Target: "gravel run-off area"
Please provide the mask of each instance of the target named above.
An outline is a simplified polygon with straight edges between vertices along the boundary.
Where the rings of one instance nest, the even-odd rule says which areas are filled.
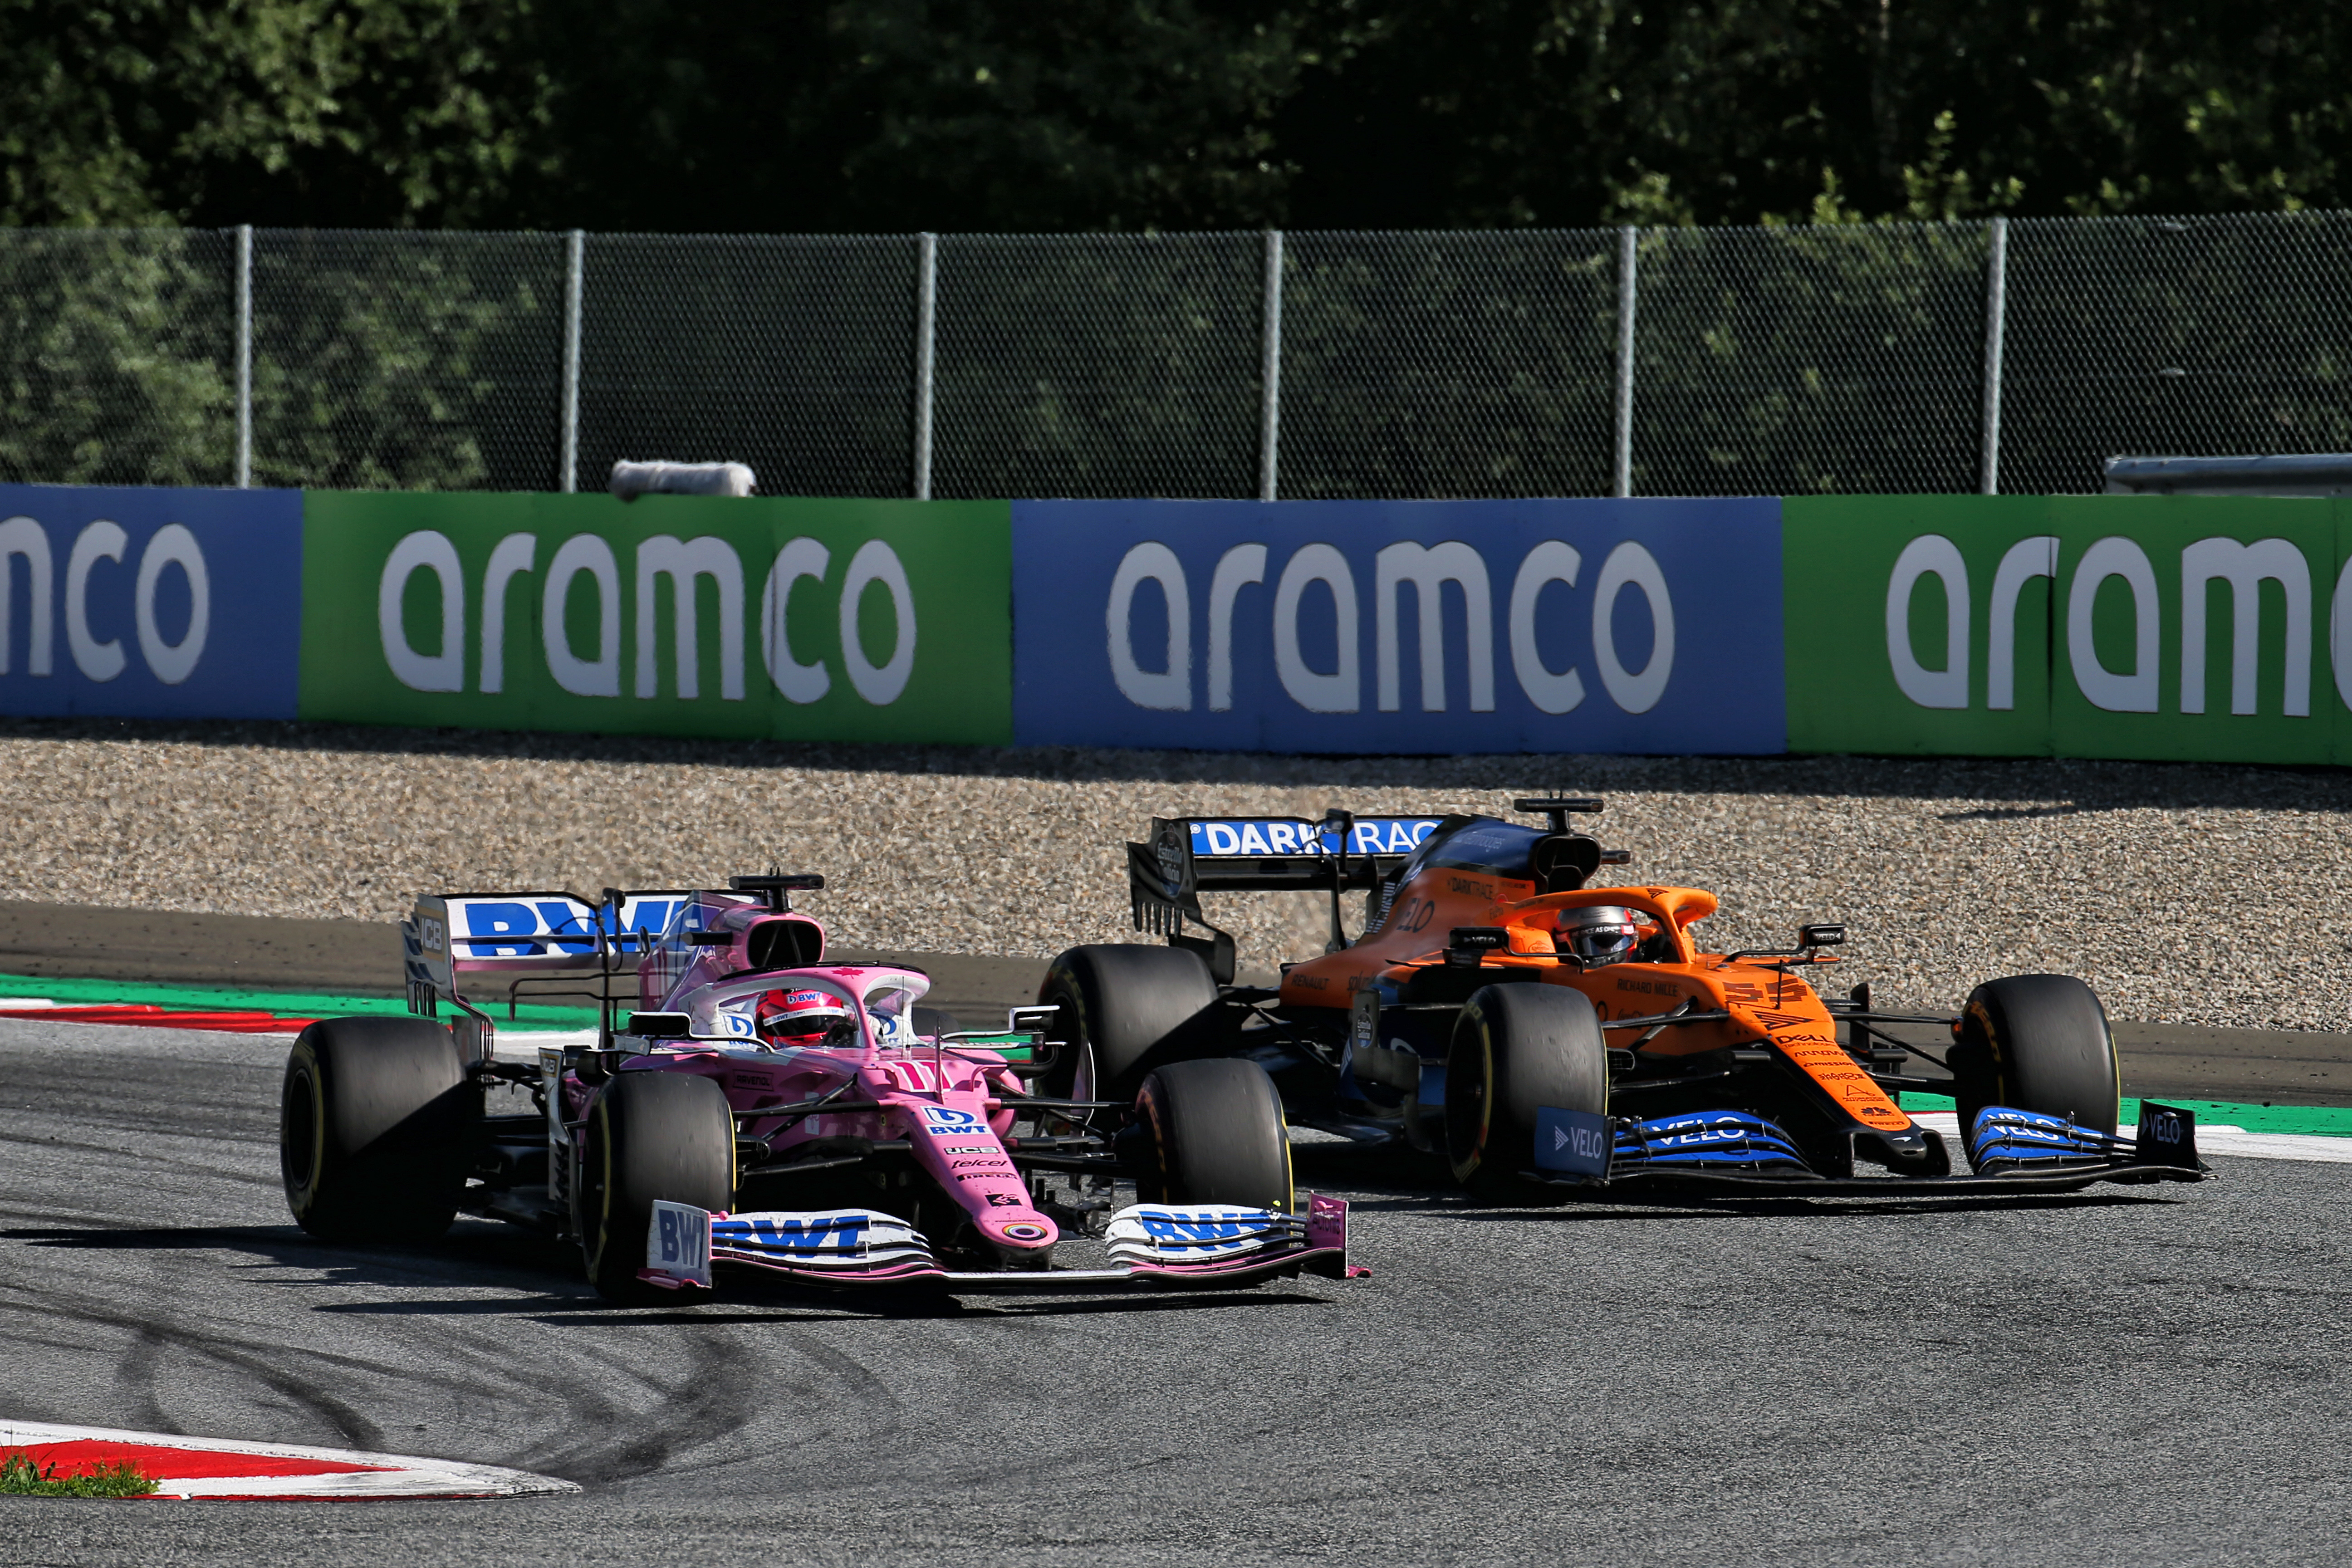
[[[1076,942],[1130,940],[1122,846],[1156,815],[1507,812],[1515,795],[1559,792],[1604,796],[1599,836],[1635,856],[1622,880],[1708,888],[1723,906],[1699,931],[1711,949],[1786,944],[1801,920],[1843,920],[1852,933],[1837,984],[1871,980],[1881,1005],[1950,1008],[1981,978],[2046,970],[2084,975],[2122,1019],[2248,1026],[2352,1029],[2352,772],[2184,764],[1876,758],[1283,757],[1160,752],[823,745],[411,731],[286,723],[175,724],[0,720],[0,768],[13,828],[0,841],[0,877],[14,899],[264,915],[396,919],[418,892],[702,886],[772,865],[825,874],[828,890],[802,898],[844,946],[1043,956]],[[1315,899],[1248,894],[1211,902],[1253,969],[1319,952],[1326,909]]]

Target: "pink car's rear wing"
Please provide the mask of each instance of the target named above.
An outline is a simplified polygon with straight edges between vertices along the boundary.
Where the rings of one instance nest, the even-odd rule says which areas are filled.
[[[598,1004],[610,1026],[612,1007],[636,1004],[636,986],[618,984],[645,963],[724,909],[769,907],[761,892],[713,892],[690,889],[608,889],[594,902],[576,893],[543,889],[421,896],[402,928],[407,987],[412,1011],[432,1017],[445,1000],[458,1010],[457,1032],[481,1059],[488,1058],[492,1023],[485,1008],[505,1003],[510,1012],[522,995],[565,996]]]

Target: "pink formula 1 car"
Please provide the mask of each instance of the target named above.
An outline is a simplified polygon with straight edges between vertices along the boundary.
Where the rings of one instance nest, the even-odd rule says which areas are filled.
[[[824,930],[789,904],[816,876],[735,877],[729,891],[524,893],[425,897],[404,926],[412,1017],[349,1017],[315,1023],[295,1042],[284,1083],[280,1138],[285,1185],[295,1219],[314,1235],[344,1241],[437,1236],[463,1211],[577,1238],[592,1281],[614,1300],[712,1284],[714,1265],[834,1285],[927,1284],[952,1289],[1240,1285],[1303,1271],[1348,1277],[1345,1204],[1316,1196],[1297,1211],[1280,1100],[1261,1067],[1241,1058],[1175,1062],[1147,1076],[1130,1102],[1034,1092],[1032,1080],[1085,1085],[1046,1040],[1053,1007],[1014,1009],[1003,1031],[968,1032],[921,1002],[929,980],[914,968],[824,963]],[[498,1058],[488,1004],[567,994],[596,998],[604,1019],[593,1046],[541,1048],[536,1065]],[[1106,1267],[1076,1269],[1055,1259],[1071,1232],[1106,1243]],[[530,1092],[534,1110],[488,1114],[485,1089],[501,1083]],[[1139,1202],[1113,1211],[1116,1177],[1132,1179]]]

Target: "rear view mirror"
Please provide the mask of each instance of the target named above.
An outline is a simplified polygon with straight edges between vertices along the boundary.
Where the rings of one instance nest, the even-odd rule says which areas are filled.
[[[1563,833],[1549,835],[1537,840],[1530,849],[1530,865],[1542,892],[1552,893],[1578,890],[1606,858],[1599,842],[1585,835]]]
[[[1841,923],[1809,923],[1800,927],[1800,945],[1803,948],[1821,948],[1845,944],[1846,939],[1845,927]]]
[[[1490,952],[1507,952],[1509,940],[1507,928],[1499,927],[1457,927],[1451,930],[1444,960],[1448,967],[1477,967],[1482,963],[1485,954]]]
[[[684,1012],[637,1011],[632,1014],[625,1033],[641,1037],[661,1039],[691,1037],[693,1031],[691,1016]]]

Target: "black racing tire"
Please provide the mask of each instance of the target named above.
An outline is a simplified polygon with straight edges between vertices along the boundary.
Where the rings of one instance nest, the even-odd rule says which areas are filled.
[[[953,1014],[940,1008],[919,1005],[913,1009],[912,1019],[916,1034],[928,1037],[962,1031],[963,1026]]]
[[[1963,1142],[1981,1110],[1995,1105],[2073,1120],[2077,1125],[2112,1134],[2119,1130],[2120,1073],[2110,1026],[2103,1005],[2087,984],[2071,975],[2031,974],[1999,978],[1976,987],[1962,1013],[1959,1036],[1948,1054]]]
[[[1236,1058],[1175,1062],[1148,1073],[1136,1100],[1139,1153],[1133,1163],[1139,1202],[1183,1205],[1224,1205],[1293,1212],[1295,1194],[1289,1144],[1280,1099],[1271,1079],[1258,1064]]]
[[[645,1263],[653,1202],[662,1199],[719,1212],[732,1209],[737,1178],[733,1118],[725,1092],[714,1079],[681,1071],[635,1070],[616,1073],[591,1106],[574,1191],[575,1219],[587,1276],[604,1298],[620,1302],[642,1302],[657,1293],[637,1278]]]
[[[1565,986],[1539,984],[1489,985],[1473,994],[1458,1016],[1449,1051],[1444,1110],[1446,1152],[1454,1176],[1469,1191],[1490,1201],[1565,1201],[1572,1189],[1525,1181],[1521,1173],[1534,1168],[1538,1111],[1544,1107],[1608,1115],[1607,1052],[1598,1015],[1587,996]]]
[[[1202,1026],[1202,1019],[1218,999],[1219,991],[1203,960],[1187,949],[1136,944],[1096,944],[1066,950],[1054,961],[1040,988],[1039,1003],[1060,1007],[1046,1034],[1060,1047],[1051,1068],[1038,1080],[1042,1096],[1066,1099],[1087,1088],[1086,1098],[1126,1101],[1137,1095],[1141,1079],[1155,1064],[1144,1060],[1154,1048]],[[1213,1048],[1187,1054],[1212,1055]]]
[[[482,1110],[481,1093],[446,1026],[418,1017],[358,1016],[316,1021],[303,1030],[291,1048],[281,1090],[279,1137],[282,1177],[290,1212],[302,1229],[326,1241],[352,1242],[430,1240],[447,1229],[473,1164]]]

